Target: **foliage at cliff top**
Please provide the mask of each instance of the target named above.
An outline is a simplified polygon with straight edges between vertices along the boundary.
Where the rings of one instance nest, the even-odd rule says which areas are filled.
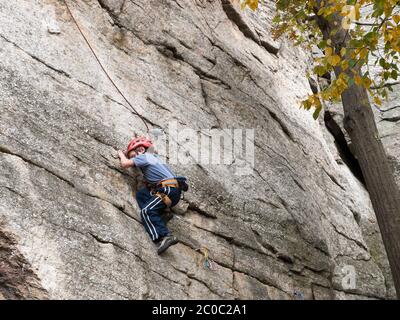
[[[318,46],[324,53],[319,57],[314,58],[314,65],[311,72],[320,77],[336,69],[338,76],[326,87],[316,94],[310,95],[301,105],[306,109],[315,108],[314,118],[317,118],[322,107],[322,101],[339,101],[344,90],[355,84],[366,88],[370,94],[375,104],[379,107],[392,89],[393,84],[397,84],[399,76],[400,34],[400,0],[275,0],[271,0],[276,2],[276,10],[273,34],[275,39],[286,35],[298,45],[302,45],[310,49]],[[328,37],[323,37],[317,22],[318,15],[329,21],[337,21],[338,15],[342,23],[336,23],[337,27],[331,31]],[[248,8],[255,10],[266,1],[252,0],[240,0],[242,9]],[[345,29],[347,41],[341,45],[334,45],[332,39]]]

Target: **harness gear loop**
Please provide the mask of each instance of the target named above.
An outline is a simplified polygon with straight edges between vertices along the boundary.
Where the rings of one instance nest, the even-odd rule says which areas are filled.
[[[156,192],[154,195],[161,198],[161,199],[168,208],[171,206],[172,202],[170,198],[165,194],[161,192]]]

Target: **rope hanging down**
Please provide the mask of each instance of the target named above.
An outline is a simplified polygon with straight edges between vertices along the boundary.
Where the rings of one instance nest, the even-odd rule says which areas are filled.
[[[67,1],[68,0],[64,0],[64,2],[68,11],[79,31],[98,63],[105,74],[110,81],[132,110],[134,114],[136,114],[142,121],[145,125],[147,132],[149,132],[149,128],[147,123],[144,119],[136,110],[121,91],[108,73],[93,49],[85,35],[81,29],[70,8]]]

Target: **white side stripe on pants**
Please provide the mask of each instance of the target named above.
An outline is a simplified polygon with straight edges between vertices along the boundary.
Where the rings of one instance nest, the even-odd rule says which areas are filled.
[[[151,221],[147,212],[148,207],[154,203],[154,204],[150,209],[149,207],[150,211],[152,209],[162,201],[162,199],[158,197],[155,198],[157,199],[155,199],[149,203],[146,207],[141,210],[143,218],[144,219],[151,234],[152,238],[152,240],[154,240],[158,238],[158,234],[155,227],[154,226]],[[170,193],[170,188],[168,185],[167,189],[166,187],[164,187],[164,191],[168,196]],[[159,199],[158,200],[158,201],[155,200]]]
[[[147,210],[148,205],[145,209],[145,212],[147,217],[149,221],[153,227],[155,234],[155,238],[153,240],[157,239],[159,235],[158,234],[153,224],[152,225],[150,218],[149,220],[149,215],[147,213],[148,208]],[[159,199],[150,209],[149,207],[150,211],[152,209],[162,201],[162,200],[160,197]]]
[[[148,229],[149,229],[149,231],[151,235],[152,240],[156,239],[155,238],[155,236],[151,227],[149,224],[147,215],[145,215],[143,211],[141,212],[142,218],[146,224]],[[151,221],[150,222],[151,224]]]
[[[152,240],[154,240],[156,239],[158,235],[154,226],[151,222],[148,215],[147,214],[147,208],[159,199],[158,196],[157,198],[150,202],[146,207],[141,210],[142,215],[151,234],[152,238]],[[154,234],[151,228],[152,227],[154,231]],[[146,219],[147,216],[147,221]]]

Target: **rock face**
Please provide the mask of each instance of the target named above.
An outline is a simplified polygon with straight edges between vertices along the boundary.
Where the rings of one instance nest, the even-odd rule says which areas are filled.
[[[387,152],[388,156],[393,164],[394,169],[397,183],[400,187],[400,97],[399,95],[400,85],[393,86],[393,92],[389,94],[389,99],[384,103],[383,107],[374,109],[376,115],[377,123],[381,138],[383,142]]]
[[[394,292],[380,235],[367,192],[340,157],[331,135],[322,123],[313,120],[311,114],[298,108],[298,101],[311,91],[305,73],[307,54],[285,43],[276,43],[270,37],[271,7],[256,13],[239,11],[237,5],[225,0],[130,0],[67,0],[81,28],[110,75],[137,111],[132,110],[109,81],[80,34],[63,1],[49,0],[31,1],[11,0],[0,3],[0,298],[117,299],[191,298],[232,299],[345,299],[394,298]],[[236,128],[254,129],[254,167],[250,172],[238,174],[236,165],[210,165],[194,161],[195,143],[186,144],[182,136],[160,135],[156,141],[175,140],[179,150],[189,154],[187,163],[170,163],[176,172],[189,177],[191,186],[184,203],[189,208],[169,221],[169,227],[182,241],[160,257],[144,230],[132,192],[140,184],[140,174],[134,170],[121,170],[115,151],[124,147],[133,134],[146,133],[146,127],[135,111],[143,116],[148,126],[166,131],[175,123],[180,131],[194,128],[200,137],[211,131]],[[211,270],[204,267],[200,247],[209,248],[213,266]],[[381,122],[396,124],[389,109]],[[394,151],[398,132],[398,128],[391,133]]]
[[[0,299],[45,299],[48,297],[46,292],[41,285],[39,280],[33,271],[28,261],[18,252],[18,248],[16,248],[16,240],[9,234],[0,229]]]

